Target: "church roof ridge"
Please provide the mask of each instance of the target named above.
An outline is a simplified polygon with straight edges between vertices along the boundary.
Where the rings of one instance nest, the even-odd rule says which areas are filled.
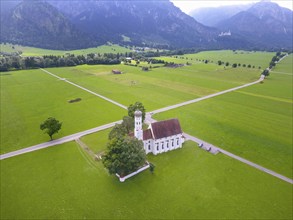
[[[177,118],[174,118],[166,120],[152,123],[151,122],[151,127],[154,138],[155,139],[159,139],[167,137],[176,135],[182,133],[182,130],[178,119]]]

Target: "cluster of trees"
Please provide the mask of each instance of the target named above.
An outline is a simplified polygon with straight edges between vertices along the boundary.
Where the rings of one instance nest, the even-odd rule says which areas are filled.
[[[145,109],[142,103],[136,102],[135,104],[131,104],[128,108],[128,116],[124,116],[122,124],[116,124],[110,132],[108,137],[107,150],[102,159],[104,165],[108,170],[110,174],[114,174],[118,173],[120,176],[124,176],[135,171],[140,167],[145,164],[146,160],[146,154],[143,145],[142,141],[128,135],[134,130],[134,112],[139,109],[142,113],[142,120],[146,119],[145,118]],[[151,168],[151,172],[153,172],[154,167],[152,164]]]

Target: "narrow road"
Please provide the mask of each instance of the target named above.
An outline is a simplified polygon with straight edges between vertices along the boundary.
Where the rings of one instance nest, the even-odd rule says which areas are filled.
[[[244,85],[243,85],[233,88],[227,90],[212,94],[199,98],[192,100],[181,103],[166,107],[156,110],[152,111],[153,114],[159,113],[173,109],[187,105],[191,104],[204,100],[214,97],[224,94],[241,89],[255,84],[259,83],[264,80],[264,77],[262,76],[261,75],[260,79],[254,82],[248,83]]]
[[[38,150],[46,148],[53,146],[62,144],[68,142],[73,141],[83,136],[93,133],[110,128],[118,124],[122,123],[122,120],[114,122],[104,125],[94,128],[64,137],[62,138],[47,142],[36,145],[26,148],[25,148],[15,151],[0,155],[0,160],[6,159],[12,157],[23,154]]]
[[[109,102],[122,108],[127,110],[127,107],[117,102],[106,97],[92,91],[81,86],[69,81],[69,80],[60,77],[44,69],[40,68],[42,71],[63,81],[68,83],[81,89],[88,92],[105,100]]]

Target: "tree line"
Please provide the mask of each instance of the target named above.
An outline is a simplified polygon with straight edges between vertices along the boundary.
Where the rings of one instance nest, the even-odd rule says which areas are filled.
[[[285,56],[286,56],[286,53],[277,52],[273,57],[270,62],[269,65],[269,67],[262,72],[261,75],[268,76],[270,75],[270,70],[274,68],[279,61]]]
[[[13,56],[7,56],[7,55],[0,57],[0,71],[20,70],[23,69],[44,68],[51,67],[60,67],[73,66],[85,64],[91,65],[100,64],[110,65],[115,64],[120,64],[120,54],[105,53],[103,54],[95,54],[91,53],[86,55],[79,55],[69,54],[61,56],[51,55],[47,55],[35,57],[26,57],[11,55]]]

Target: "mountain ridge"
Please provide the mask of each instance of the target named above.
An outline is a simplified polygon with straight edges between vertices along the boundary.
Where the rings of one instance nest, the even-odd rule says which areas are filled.
[[[292,20],[293,12],[288,9],[280,7],[278,4],[270,2],[260,2],[253,5],[252,7],[245,11],[240,12],[230,18],[219,23],[217,27],[222,30],[229,30],[233,33],[239,34],[244,38],[249,39],[250,41],[260,45],[271,45],[272,48],[292,48]]]
[[[61,1],[49,0],[24,1],[17,0],[7,5],[1,0],[1,32],[0,41],[51,49],[78,49],[101,45],[109,42],[126,45],[145,46],[170,49],[182,48],[213,49],[248,49],[257,48],[262,49],[282,47],[292,48],[292,28],[285,22],[289,19],[287,14],[269,7],[265,9],[274,15],[270,16],[265,12],[264,7],[255,8],[233,16],[234,20],[230,18],[220,23],[217,27],[209,27],[202,24],[183,12],[168,0],[157,1],[153,0],[145,1],[98,1],[94,0],[82,1]],[[269,25],[275,28],[278,32],[269,37],[267,30]],[[247,21],[251,22],[251,27],[259,35],[254,36]],[[4,13],[2,13],[2,8],[8,8]],[[281,32],[288,31],[287,35]]]

